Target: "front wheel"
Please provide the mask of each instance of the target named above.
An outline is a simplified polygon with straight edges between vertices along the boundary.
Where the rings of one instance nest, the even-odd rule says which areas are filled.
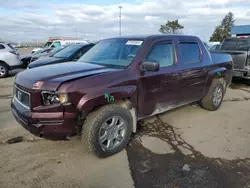
[[[201,106],[205,109],[209,110],[214,111],[220,108],[221,104],[222,103],[225,92],[225,83],[218,79],[217,81],[217,79],[213,81],[210,87],[208,92],[205,97],[201,100]]]
[[[89,114],[84,123],[82,130],[82,140],[85,146],[88,150],[94,154],[99,157],[107,157],[119,152],[126,147],[129,141],[132,130],[132,118],[128,110],[118,105],[112,104],[110,105],[104,106],[97,110]]]

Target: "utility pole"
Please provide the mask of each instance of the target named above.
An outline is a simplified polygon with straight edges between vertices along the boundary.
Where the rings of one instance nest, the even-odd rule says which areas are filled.
[[[119,36],[121,36],[121,9],[124,7],[120,6],[118,8],[120,9],[119,20]]]

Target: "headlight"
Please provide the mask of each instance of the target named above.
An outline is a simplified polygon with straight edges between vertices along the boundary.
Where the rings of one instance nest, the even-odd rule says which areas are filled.
[[[13,82],[15,82],[17,74],[16,74],[13,79]]]
[[[64,93],[59,93],[47,91],[42,91],[41,94],[42,94],[43,104],[46,105],[57,104],[61,104],[59,103],[63,104],[68,102],[68,95]]]

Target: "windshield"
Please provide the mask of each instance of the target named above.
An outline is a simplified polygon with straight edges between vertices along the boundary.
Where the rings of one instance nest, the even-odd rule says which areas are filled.
[[[225,39],[220,49],[223,50],[229,50],[242,51],[246,51],[250,50],[250,38],[227,38],[229,39]]]
[[[222,45],[216,44],[218,45],[213,45],[211,48],[211,50],[219,50],[221,46]]]
[[[130,39],[108,39],[110,40],[105,40],[101,41],[98,43],[80,58],[78,61],[83,62],[102,65],[107,66],[113,67],[124,68],[131,64],[131,63],[136,56],[136,55],[138,51],[141,47],[144,41],[140,40]]]
[[[49,47],[52,43],[53,42],[48,42],[43,46],[45,47]]]
[[[67,46],[69,47],[65,48],[57,53],[53,55],[53,57],[58,58],[67,58],[74,54],[74,53],[82,47],[82,45],[70,45],[72,46]]]
[[[36,51],[32,54],[34,55],[37,55],[42,53],[42,52],[45,50],[41,49]]]

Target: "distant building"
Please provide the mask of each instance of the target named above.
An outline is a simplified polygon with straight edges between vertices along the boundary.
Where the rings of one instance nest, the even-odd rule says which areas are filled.
[[[237,26],[233,26],[231,29],[231,35],[234,36],[235,36],[250,35],[250,25],[241,25]]]

